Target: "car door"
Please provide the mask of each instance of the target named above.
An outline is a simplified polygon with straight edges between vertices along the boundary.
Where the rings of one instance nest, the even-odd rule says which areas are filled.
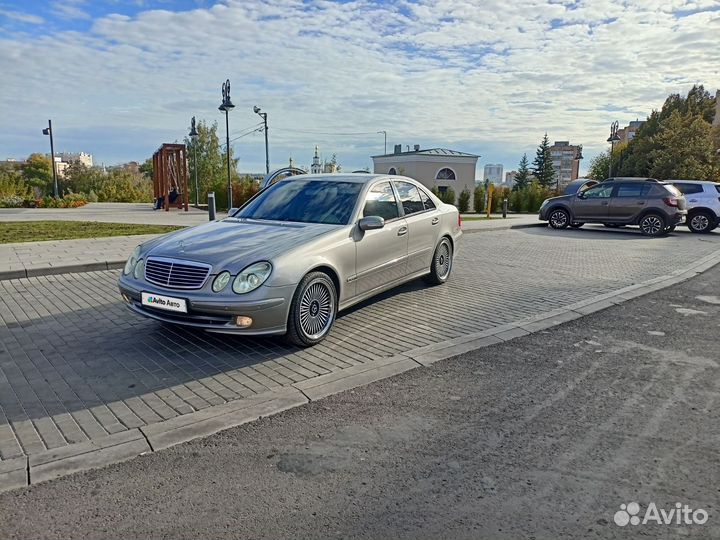
[[[578,222],[589,221],[602,221],[608,218],[609,208],[609,204],[614,185],[612,182],[605,182],[577,194],[572,203],[573,219]]]
[[[404,277],[407,273],[408,236],[408,227],[406,221],[400,214],[400,208],[393,187],[389,181],[381,181],[372,186],[368,192],[360,217],[379,216],[386,220],[383,228],[374,230],[360,231],[356,243],[356,273],[355,277],[356,295],[361,295]]]
[[[430,268],[432,257],[439,234],[440,226],[440,219],[439,212],[428,196],[417,186],[411,182],[397,180],[393,181],[398,196],[408,228],[408,256],[407,271],[409,275],[422,270]]]
[[[649,182],[619,182],[611,199],[609,209],[609,220],[612,222],[631,222],[641,213],[648,203],[648,195],[651,185]]]

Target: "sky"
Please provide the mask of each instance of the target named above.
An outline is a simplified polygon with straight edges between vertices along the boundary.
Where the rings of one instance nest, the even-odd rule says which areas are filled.
[[[261,120],[252,110],[257,105],[268,114],[271,168],[285,166],[291,156],[297,165],[310,165],[315,144],[327,161],[334,153],[345,171],[372,166],[370,156],[384,153],[384,130],[389,152],[395,144],[450,148],[479,155],[477,179],[487,163],[502,163],[506,170],[514,169],[525,151],[531,160],[542,136],[584,145],[583,172],[595,155],[606,149],[610,123],[643,119],[671,93],[685,93],[698,82],[714,93],[720,86],[720,0],[355,0],[339,1],[317,0],[0,0],[0,159],[23,158],[33,152],[49,152],[49,141],[41,132],[52,118],[56,151],[86,151],[104,165],[146,160],[164,142],[183,141],[192,118],[218,123],[220,137],[225,138],[225,118],[219,111],[222,81],[231,80],[230,136],[240,172],[264,172],[264,134],[254,130]]]

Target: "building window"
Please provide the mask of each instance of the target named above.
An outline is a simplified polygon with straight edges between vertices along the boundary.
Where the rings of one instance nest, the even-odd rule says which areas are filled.
[[[437,173],[436,178],[438,180],[456,180],[456,177],[455,173],[452,169],[448,168],[443,168]]]
[[[397,175],[396,169],[393,167],[391,167],[388,172],[389,175]]]

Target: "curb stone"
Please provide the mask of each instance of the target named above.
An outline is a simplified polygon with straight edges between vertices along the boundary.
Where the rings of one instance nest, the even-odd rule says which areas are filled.
[[[18,279],[41,276],[96,271],[119,269],[124,267],[126,259],[121,260],[114,260],[102,262],[69,264],[57,266],[46,266],[28,267],[21,270],[16,270],[0,271],[0,280],[5,280]]]
[[[542,331],[687,280],[720,263],[720,249],[685,268],[667,275],[629,286],[557,309],[493,328],[415,349],[387,358],[382,358],[251,397],[233,401],[206,409],[84,443],[79,443],[29,456],[0,461],[0,491],[24,487],[73,473],[105,466],[244,424],[341,392],[366,385],[416,368],[429,367],[436,362],[474,350]]]

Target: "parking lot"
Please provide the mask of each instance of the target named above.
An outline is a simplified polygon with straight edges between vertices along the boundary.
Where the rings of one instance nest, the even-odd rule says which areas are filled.
[[[720,234],[701,236],[679,230],[666,238],[646,239],[633,230],[612,231],[589,226],[582,230],[523,229],[469,234],[464,236],[450,282],[445,286],[428,288],[419,280],[353,308],[340,317],[330,337],[319,346],[303,350],[287,346],[278,338],[252,339],[209,334],[166,326],[134,316],[121,303],[116,286],[116,270],[1,281],[0,317],[0,460],[6,460],[97,438],[149,424],[360,364],[529,317],[684,268],[691,262],[720,250]]]

